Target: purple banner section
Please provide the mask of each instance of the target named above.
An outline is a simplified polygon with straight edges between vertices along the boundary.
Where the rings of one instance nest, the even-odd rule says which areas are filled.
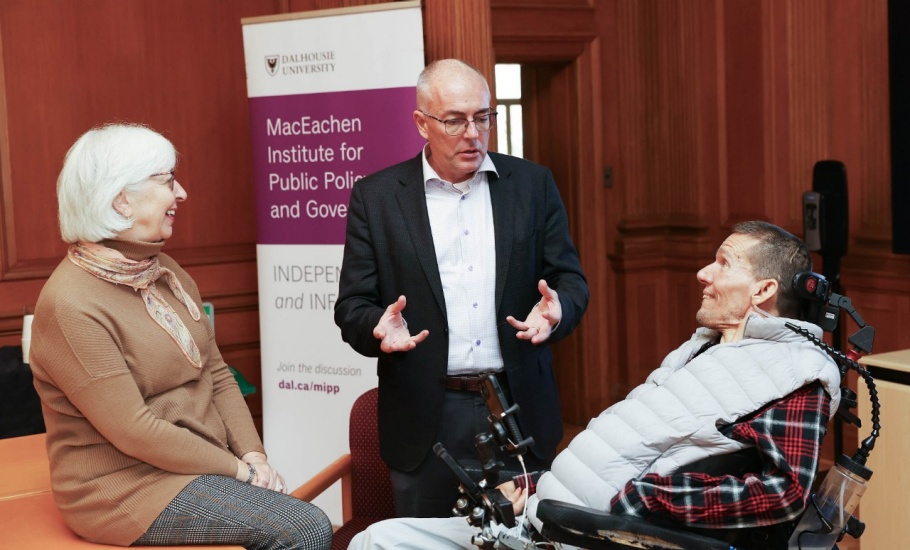
[[[424,143],[413,121],[416,87],[250,98],[250,109],[254,174],[259,244],[343,244],[350,192],[354,182],[376,171],[417,155]]]

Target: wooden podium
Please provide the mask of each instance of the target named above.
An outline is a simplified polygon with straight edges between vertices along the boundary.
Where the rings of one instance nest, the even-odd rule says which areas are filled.
[[[910,545],[910,524],[908,510],[910,502],[910,431],[910,349],[900,351],[869,355],[859,361],[873,376],[881,405],[881,433],[866,465],[874,472],[859,506],[858,516],[866,525],[866,530],[859,540],[859,547],[864,550],[874,550],[906,548]],[[864,425],[858,431],[860,442],[871,434],[871,405],[866,385],[861,379],[858,383],[858,401],[857,412]],[[853,454],[848,450],[844,454]]]

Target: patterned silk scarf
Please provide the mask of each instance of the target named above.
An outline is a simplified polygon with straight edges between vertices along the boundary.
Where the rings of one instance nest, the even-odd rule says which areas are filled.
[[[194,320],[199,321],[200,313],[196,304],[185,292],[173,271],[161,266],[157,255],[149,259],[138,261],[130,260],[117,251],[97,243],[77,243],[70,246],[68,253],[68,259],[81,268],[99,278],[113,283],[125,285],[139,291],[149,314],[156,323],[163,328],[178,345],[186,357],[194,367],[201,368],[200,352],[187,327],[169,304],[168,304],[154,282],[163,276],[176,297],[187,309]]]

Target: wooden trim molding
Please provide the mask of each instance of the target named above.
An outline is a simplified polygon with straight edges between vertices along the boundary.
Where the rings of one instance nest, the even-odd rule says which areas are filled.
[[[15,242],[12,237],[14,224],[10,162],[8,115],[6,94],[2,93],[6,88],[2,27],[0,29],[0,227],[2,231],[0,241],[0,281],[9,269],[15,255]]]
[[[255,244],[230,244],[171,250],[166,251],[171,256],[184,268],[203,265],[210,265],[226,263],[256,262]],[[60,261],[60,257],[16,261],[14,257],[11,257],[11,265],[0,265],[0,281],[14,281],[32,279],[43,279],[49,277]],[[4,233],[7,249],[15,247],[15,232],[8,228]]]

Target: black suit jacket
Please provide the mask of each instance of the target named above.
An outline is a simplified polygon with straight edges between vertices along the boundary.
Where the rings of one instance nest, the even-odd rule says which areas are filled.
[[[383,459],[390,467],[408,472],[418,466],[433,444],[440,423],[449,344],[446,308],[427,209],[420,154],[413,159],[397,164],[356,182],[349,203],[346,238],[335,318],[344,340],[363,356],[378,357],[380,446]],[[522,159],[489,152],[500,176],[488,174],[495,229],[496,271],[495,295],[499,338],[507,378],[513,399],[520,406],[519,423],[524,435],[535,437],[534,453],[541,458],[551,458],[562,435],[562,422],[549,345],[568,335],[579,322],[588,304],[587,284],[569,234],[566,213],[550,170]],[[543,278],[558,294],[564,318],[546,343],[538,346],[516,338],[516,330],[505,321],[508,314],[522,321],[540,298],[536,283]],[[430,335],[412,351],[386,354],[372,333],[384,310],[402,294],[408,301],[403,314],[412,335],[427,329]]]

